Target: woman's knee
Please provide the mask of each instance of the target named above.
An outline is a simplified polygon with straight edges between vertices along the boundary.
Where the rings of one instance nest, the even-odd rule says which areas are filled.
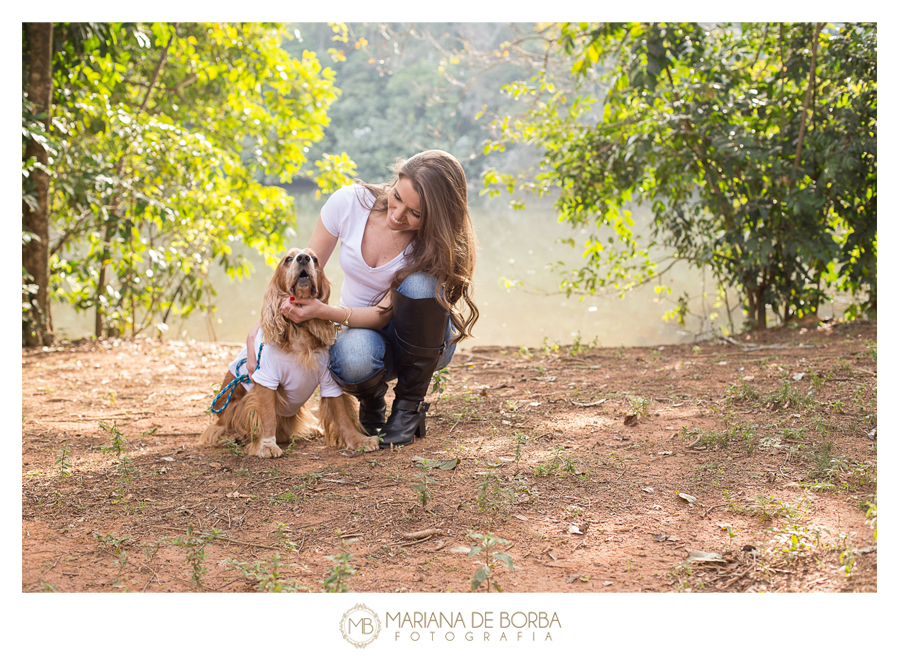
[[[437,297],[437,280],[433,275],[422,272],[417,272],[406,277],[398,287],[399,292],[408,298],[413,299],[420,299]]]
[[[384,339],[378,331],[357,328],[341,331],[331,348],[330,355],[330,370],[341,380],[349,384],[361,383],[369,378],[376,372],[384,367],[385,345]]]

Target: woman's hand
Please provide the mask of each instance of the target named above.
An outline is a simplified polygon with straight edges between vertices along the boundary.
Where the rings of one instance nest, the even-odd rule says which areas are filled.
[[[331,319],[328,312],[333,308],[318,299],[299,299],[291,298],[283,303],[280,310],[285,317],[297,323],[312,319]]]

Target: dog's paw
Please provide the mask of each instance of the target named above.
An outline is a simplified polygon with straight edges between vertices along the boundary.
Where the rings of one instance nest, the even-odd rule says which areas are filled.
[[[258,439],[250,443],[244,450],[245,454],[249,456],[253,456],[264,459],[277,458],[283,455],[283,451],[277,445],[275,437],[268,437],[266,438]]]
[[[350,441],[347,442],[346,450],[352,452],[373,452],[379,450],[379,444],[377,436],[368,436],[359,434]]]

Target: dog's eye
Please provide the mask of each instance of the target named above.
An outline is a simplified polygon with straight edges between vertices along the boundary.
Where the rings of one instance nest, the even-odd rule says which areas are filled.
[[[285,264],[288,264],[292,262],[293,261],[293,257],[292,256],[288,256],[285,260]]]
[[[312,259],[313,263],[317,266],[318,266],[319,262],[318,258],[313,256]]]

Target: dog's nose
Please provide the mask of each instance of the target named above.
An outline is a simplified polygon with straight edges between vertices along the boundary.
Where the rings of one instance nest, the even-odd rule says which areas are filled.
[[[309,255],[305,254],[299,254],[296,258],[295,260],[299,263],[303,264],[307,264],[309,263],[311,259]]]

